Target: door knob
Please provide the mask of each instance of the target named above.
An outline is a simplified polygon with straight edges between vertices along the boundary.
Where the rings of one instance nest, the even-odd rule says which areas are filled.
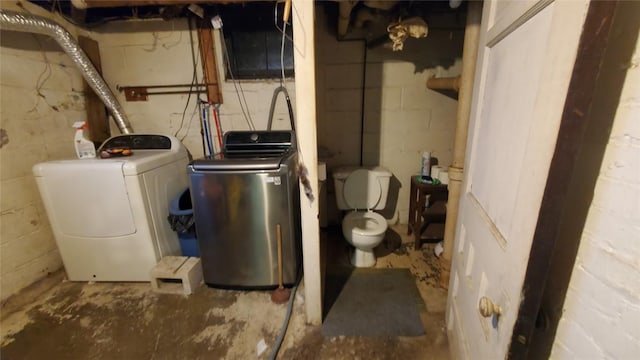
[[[501,315],[502,310],[500,306],[496,304],[490,299],[486,297],[482,297],[479,302],[479,310],[480,314],[484,317],[490,317],[494,315],[499,316]]]

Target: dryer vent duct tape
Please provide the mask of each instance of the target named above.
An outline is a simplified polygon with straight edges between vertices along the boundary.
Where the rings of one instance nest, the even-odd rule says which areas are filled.
[[[69,56],[75,64],[86,81],[100,98],[108,109],[112,116],[116,125],[123,134],[131,134],[133,131],[119,103],[101,76],[97,71],[87,56],[67,30],[60,25],[46,18],[40,16],[4,10],[0,10],[0,25],[2,30],[6,30],[47,35],[53,38]]]

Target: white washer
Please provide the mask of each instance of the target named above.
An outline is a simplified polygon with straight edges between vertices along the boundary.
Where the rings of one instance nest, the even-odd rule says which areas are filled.
[[[176,233],[171,229],[167,219],[170,201],[188,186],[187,167],[189,160],[188,152],[178,139],[169,136],[136,134],[115,136],[107,140],[101,149],[123,147],[132,149],[134,155],[115,158],[52,161],[35,165],[33,171],[69,280],[74,281],[149,281],[151,270],[162,257],[169,255],[180,255],[180,247]]]

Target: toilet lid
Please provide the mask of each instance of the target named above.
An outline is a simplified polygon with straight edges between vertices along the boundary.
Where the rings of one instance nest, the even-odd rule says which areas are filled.
[[[365,169],[359,169],[354,171],[349,175],[344,184],[343,191],[345,201],[348,206],[353,209],[373,209],[379,202],[381,195],[381,189],[378,181],[370,181],[369,171]]]

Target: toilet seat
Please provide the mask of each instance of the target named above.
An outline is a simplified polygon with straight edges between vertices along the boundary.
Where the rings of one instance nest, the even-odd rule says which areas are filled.
[[[385,232],[387,228],[387,220],[381,215],[372,211],[360,212],[353,211],[346,215],[343,221],[343,225],[349,228],[353,234],[364,236],[374,236],[379,235]]]

